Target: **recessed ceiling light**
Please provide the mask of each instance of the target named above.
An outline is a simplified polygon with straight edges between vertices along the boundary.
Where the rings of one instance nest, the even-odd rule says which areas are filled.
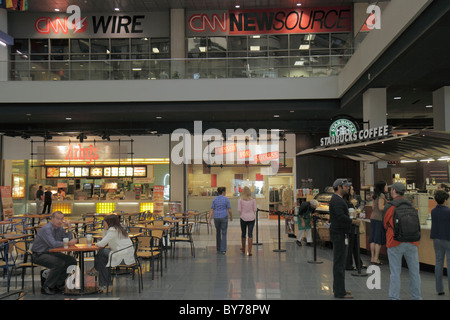
[[[298,6],[299,6],[303,5],[300,3],[295,4]]]
[[[72,119],[73,118],[69,117],[64,118],[69,121],[72,120]]]
[[[162,117],[161,116],[157,116],[156,119],[162,119]]]
[[[57,8],[55,9],[54,10],[54,11],[59,12],[61,10]]]
[[[120,11],[120,9],[118,8],[114,8],[115,11]]]
[[[240,8],[240,5],[235,5],[235,8]]]
[[[275,118],[279,118],[280,116],[281,115],[276,115],[278,114],[274,115]]]
[[[427,105],[426,108],[433,108],[433,105]]]
[[[394,97],[394,100],[400,100],[403,98],[399,96],[396,97]]]

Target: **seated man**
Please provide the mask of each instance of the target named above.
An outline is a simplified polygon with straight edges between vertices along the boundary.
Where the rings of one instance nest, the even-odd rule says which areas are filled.
[[[42,227],[38,232],[35,238],[32,248],[34,263],[46,267],[50,269],[48,276],[41,290],[43,294],[50,294],[52,295],[64,290],[65,286],[65,281],[68,275],[67,268],[71,265],[76,265],[76,259],[73,257],[63,253],[50,253],[49,250],[57,247],[61,247],[64,245],[63,238],[69,238],[69,246],[74,244],[78,241],[73,238],[69,222],[65,221],[63,213],[59,211],[54,211],[51,217],[51,222]],[[64,229],[63,224],[68,229]]]

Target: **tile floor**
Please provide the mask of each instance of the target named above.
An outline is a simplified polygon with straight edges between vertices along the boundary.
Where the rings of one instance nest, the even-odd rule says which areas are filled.
[[[41,294],[39,281],[35,280],[37,289],[34,296],[31,291],[31,276],[27,276],[25,284],[26,295],[24,300],[104,299],[111,300],[117,299],[124,300],[254,300],[336,300],[332,293],[332,250],[328,247],[317,247],[316,261],[323,262],[319,264],[309,263],[314,260],[314,248],[305,246],[301,247],[297,246],[294,238],[288,237],[284,232],[284,221],[281,222],[281,242],[278,241],[278,220],[260,219],[259,224],[258,246],[253,246],[253,257],[244,256],[240,251],[240,233],[239,220],[235,219],[228,226],[228,252],[224,255],[218,254],[215,247],[215,230],[211,231],[208,236],[206,225],[200,226],[199,232],[195,234],[195,258],[191,257],[189,244],[178,245],[174,258],[169,256],[164,274],[155,273],[155,279],[151,280],[150,264],[144,261],[144,290],[139,295],[137,284],[128,274],[117,277],[109,294],[94,294],[86,296],[73,296],[61,295],[49,296]],[[371,289],[367,287],[368,276],[363,277],[355,276],[355,271],[346,271],[346,286],[352,293],[356,300],[388,300],[389,268],[387,264],[380,266],[381,274],[381,289]],[[450,294],[439,296],[435,294],[433,272],[421,271],[423,300],[450,300]],[[409,300],[408,272],[405,268],[402,273],[402,286],[401,299]],[[5,289],[6,281],[0,277],[0,288]],[[362,258],[364,263],[368,264],[370,258],[364,255]],[[280,247],[285,252],[273,252]],[[11,290],[14,290],[14,277]]]

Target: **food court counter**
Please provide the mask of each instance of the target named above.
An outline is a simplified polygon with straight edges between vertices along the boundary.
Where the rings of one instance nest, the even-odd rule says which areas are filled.
[[[66,214],[71,214],[74,216],[80,216],[86,213],[108,213],[117,210],[125,212],[141,212],[149,210],[153,212],[153,202],[148,200],[113,200],[109,201],[103,200],[67,200],[61,201],[53,200],[51,211],[61,211]],[[28,201],[28,212],[35,213],[36,207],[35,201]],[[168,208],[168,203],[164,201],[164,212],[167,212]]]
[[[435,266],[435,253],[433,245],[433,241],[430,237],[431,225],[431,220],[427,219],[425,223],[421,225],[421,239],[419,242],[418,252],[419,256],[419,262],[431,266]],[[370,219],[362,219],[362,221],[365,225],[365,232],[360,235],[360,247],[366,250],[370,256],[370,246],[369,242],[370,230]],[[381,254],[387,256],[387,251],[386,246],[382,246],[381,250]],[[446,262],[444,266],[446,267]]]

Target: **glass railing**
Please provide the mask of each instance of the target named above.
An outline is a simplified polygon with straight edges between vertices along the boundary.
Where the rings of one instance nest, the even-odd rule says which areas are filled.
[[[96,80],[143,80],[166,79],[206,79],[221,78],[286,78],[309,77],[326,77],[338,75],[350,58],[350,54],[340,55],[291,56],[220,58],[159,59],[139,60],[40,60],[8,61],[8,81],[33,81]]]

